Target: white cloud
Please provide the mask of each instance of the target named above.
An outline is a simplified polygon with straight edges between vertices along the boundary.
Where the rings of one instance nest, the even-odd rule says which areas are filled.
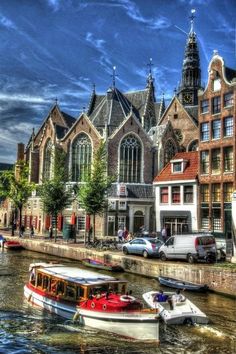
[[[60,0],[48,0],[48,1],[49,6],[54,10],[52,11],[56,11],[55,12],[59,10],[60,6]]]
[[[90,32],[89,31],[86,35],[86,41],[87,41],[91,44],[97,49],[100,50],[104,50],[104,44],[106,43],[105,40],[101,39],[95,39],[94,35]]]
[[[42,97],[38,96],[34,96],[19,94],[1,94],[0,92],[0,100],[13,101],[23,102],[30,103],[47,103],[51,102],[51,100],[47,100]]]
[[[17,28],[15,24],[10,19],[6,17],[1,14],[0,15],[0,24],[4,27],[8,29],[12,29],[16,30]]]
[[[119,0],[116,4],[122,7],[126,10],[126,14],[132,19],[138,22],[145,24],[149,27],[153,29],[161,29],[170,27],[171,24],[169,19],[163,16],[159,16],[158,18],[148,18],[143,16],[140,11],[135,2],[128,0]]]

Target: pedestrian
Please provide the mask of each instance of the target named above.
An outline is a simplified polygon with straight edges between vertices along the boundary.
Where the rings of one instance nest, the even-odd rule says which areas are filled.
[[[153,301],[156,302],[166,302],[168,298],[168,295],[165,295],[163,292],[163,290],[160,290],[160,291],[154,294],[154,298]]]
[[[49,239],[52,239],[53,234],[53,230],[51,225],[49,228]]]
[[[184,302],[186,300],[185,296],[181,294],[179,288],[171,297],[168,301],[170,305],[170,309],[173,310],[175,307],[177,303]]]
[[[133,239],[133,235],[130,231],[127,236],[127,239],[126,239],[128,242],[132,240]]]
[[[33,237],[34,235],[34,229],[33,225],[31,225],[30,232],[30,236]]]
[[[124,241],[123,240],[123,228],[121,227],[120,226],[117,232],[118,240],[120,242]]]
[[[25,229],[24,225],[21,225],[20,229],[20,233],[19,236],[22,237],[23,237]]]
[[[126,226],[123,231],[123,236],[122,234],[123,240],[127,240],[128,233],[129,233],[127,229],[126,230]]]
[[[168,241],[167,240],[167,230],[165,226],[164,226],[162,230],[161,231],[161,235],[164,242]]]

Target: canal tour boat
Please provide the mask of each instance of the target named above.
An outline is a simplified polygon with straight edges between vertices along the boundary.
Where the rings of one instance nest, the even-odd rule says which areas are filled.
[[[176,301],[173,301],[173,297],[177,293],[169,292],[165,292],[163,295],[163,301],[155,301],[155,297],[160,292],[156,291],[151,291],[143,294],[143,298],[148,305],[153,309],[157,309],[159,312],[162,319],[165,323],[170,325],[187,324],[208,324],[208,318],[205,313],[202,312],[199,308],[183,295]]]
[[[24,288],[24,294],[28,301],[62,317],[73,320],[75,323],[111,332],[127,337],[140,340],[155,341],[159,342],[159,315],[156,309],[144,309],[141,301],[127,293],[127,282],[110,276],[60,264],[42,263],[30,264],[30,277],[29,281]]]

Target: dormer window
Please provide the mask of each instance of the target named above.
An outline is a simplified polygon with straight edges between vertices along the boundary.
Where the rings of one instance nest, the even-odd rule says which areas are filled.
[[[183,173],[185,169],[187,164],[187,160],[181,159],[177,160],[173,160],[169,162],[171,162],[171,172],[174,173]]]
[[[173,163],[173,173],[182,172],[182,163],[180,162],[175,162],[177,163]]]

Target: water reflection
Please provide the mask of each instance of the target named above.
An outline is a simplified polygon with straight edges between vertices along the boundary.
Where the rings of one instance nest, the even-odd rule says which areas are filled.
[[[33,307],[23,298],[23,285],[28,279],[28,272],[29,264],[33,262],[57,260],[56,258],[27,251],[16,252],[2,251],[0,257],[0,353],[25,353],[62,353],[115,354],[132,353],[139,354],[163,353],[167,354],[180,353],[193,353],[216,354],[220,353],[231,354],[236,352],[236,301],[214,294],[198,294],[188,293],[187,296],[209,316],[211,323],[207,326],[174,326],[168,327],[161,324],[160,329],[160,335],[161,345],[143,343],[123,338],[93,329],[84,328],[76,326],[71,322],[50,314],[37,307]],[[125,273],[119,276],[128,280],[134,295],[141,297],[141,293],[159,288],[156,279],[149,279]],[[64,259],[60,262],[82,266]]]

